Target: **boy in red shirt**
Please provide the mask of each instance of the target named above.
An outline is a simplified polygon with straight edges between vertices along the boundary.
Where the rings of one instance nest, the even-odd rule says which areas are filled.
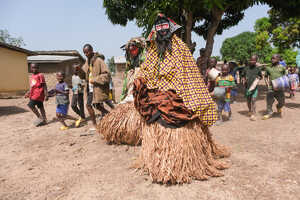
[[[43,103],[44,100],[48,101],[48,95],[47,88],[44,76],[43,74],[39,73],[39,67],[35,64],[32,63],[30,66],[31,68],[32,73],[33,73],[30,79],[30,91],[26,93],[25,98],[29,98],[30,100],[28,104],[28,106],[37,117],[38,119],[35,123],[36,127],[37,126],[43,125],[47,123],[46,115]],[[40,112],[39,112],[37,108],[39,108]]]

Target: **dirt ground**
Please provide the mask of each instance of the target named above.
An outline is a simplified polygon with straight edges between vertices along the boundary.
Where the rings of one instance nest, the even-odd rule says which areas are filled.
[[[190,184],[167,186],[152,183],[148,176],[132,169],[131,166],[140,151],[140,147],[134,147],[109,145],[97,134],[89,132],[90,123],[79,128],[73,128],[63,132],[59,130],[60,124],[51,120],[55,115],[55,104],[53,98],[48,101],[45,106],[50,123],[42,127],[34,127],[33,122],[35,118],[26,106],[28,99],[0,99],[0,200],[85,200],[112,199],[128,200],[137,199],[196,199],[219,200],[251,200],[255,199],[264,200],[276,199],[295,200],[300,199],[300,121],[298,121],[300,105],[300,93],[298,92],[295,100],[287,99],[283,119],[276,117],[266,121],[259,119],[255,122],[249,121],[246,105],[242,95],[238,98],[238,102],[232,105],[233,113],[233,119],[219,126],[215,126],[211,128],[216,141],[231,148],[232,156],[228,159],[232,164],[231,168],[224,171],[225,177],[211,178],[207,181],[194,181]],[[260,119],[265,110],[265,92],[261,92],[257,104],[258,115]],[[71,110],[70,115],[75,115]]]

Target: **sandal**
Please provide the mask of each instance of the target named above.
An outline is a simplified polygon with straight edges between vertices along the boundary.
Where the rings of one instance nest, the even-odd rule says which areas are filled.
[[[65,131],[63,130],[68,130],[70,128],[66,126],[62,126],[61,128],[60,126],[60,130]]]
[[[76,120],[75,125],[76,128],[78,128],[83,120],[82,118],[78,118],[80,119]]]

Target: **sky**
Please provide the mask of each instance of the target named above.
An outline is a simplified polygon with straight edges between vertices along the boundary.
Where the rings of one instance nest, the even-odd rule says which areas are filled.
[[[137,27],[134,22],[128,23],[126,27],[118,25],[113,25],[108,19],[102,4],[102,0],[9,0],[0,0],[0,29],[6,29],[13,37],[17,37],[21,36],[26,44],[23,48],[34,51],[37,50],[78,50],[83,56],[82,47],[84,44],[89,43],[94,47],[94,50],[104,54],[106,58],[124,55],[124,52],[119,48],[124,44],[132,37],[140,36],[143,30]],[[257,19],[267,16],[268,6],[263,6],[255,6],[246,10],[244,19],[236,26],[224,31],[222,35],[216,35],[214,44],[213,55],[220,55],[220,50],[222,43],[226,38],[234,36],[245,31],[253,31],[254,24]],[[194,56],[198,56],[199,49],[205,47],[205,42],[202,37],[193,34],[191,39],[197,43]]]

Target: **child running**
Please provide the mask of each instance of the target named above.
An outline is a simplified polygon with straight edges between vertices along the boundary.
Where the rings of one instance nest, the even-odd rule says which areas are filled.
[[[85,119],[84,106],[84,96],[83,98],[84,92],[84,84],[85,84],[84,80],[81,79],[78,74],[78,68],[82,67],[78,64],[75,64],[74,67],[74,73],[72,77],[72,89],[73,93],[71,106],[73,110],[76,114],[80,116],[80,117],[77,123],[79,124],[77,125],[78,127],[80,122]]]
[[[253,88],[252,85],[257,83],[257,81],[262,79],[262,75],[261,71],[257,66],[256,68],[257,59],[258,59],[257,55],[252,55],[249,62],[249,66],[245,67],[241,75],[242,75],[242,81],[246,89],[246,91],[245,95],[247,99],[247,104],[249,111],[250,120],[255,121],[256,119],[256,99],[258,95],[258,90],[257,85]]]
[[[273,113],[272,107],[275,100],[276,99],[278,103],[276,107],[277,107],[277,111],[281,118],[282,116],[282,109],[285,103],[285,99],[284,90],[274,90],[273,86],[271,81],[286,75],[286,71],[285,67],[279,64],[280,59],[280,55],[278,54],[274,54],[271,59],[271,61],[272,65],[265,68],[266,73],[266,77],[265,81],[268,88],[267,97],[266,99],[267,103],[267,114],[263,116],[264,120],[268,119],[272,117]]]
[[[62,130],[66,130],[70,127],[66,126],[65,119],[68,119],[76,121],[76,127],[78,127],[80,125],[80,121],[73,117],[67,114],[68,113],[69,101],[69,89],[67,85],[64,81],[65,76],[63,72],[58,72],[56,75],[57,80],[58,82],[56,85],[56,90],[55,88],[56,96],[56,105],[57,103],[56,111],[56,115],[58,119],[62,124],[63,126],[59,129]]]
[[[30,80],[30,91],[25,94],[25,98],[29,98],[30,100],[28,104],[28,106],[36,116],[38,120],[34,122],[35,126],[39,126],[44,125],[47,123],[46,113],[44,107],[43,102],[48,100],[48,95],[47,88],[45,80],[44,75],[39,72],[39,68],[37,64],[32,63],[30,66],[31,68],[32,73],[33,73]],[[38,110],[39,108],[40,112]]]
[[[225,89],[225,97],[223,98],[218,98],[217,100],[218,110],[218,114],[219,118],[218,123],[219,125],[223,120],[222,113],[223,109],[227,114],[228,118],[229,121],[231,119],[231,115],[232,115],[230,104],[231,98],[231,88],[235,86],[235,81],[232,75],[229,74],[229,66],[228,64],[224,64],[222,67],[221,77],[220,75],[216,80],[216,87],[226,88]]]
[[[290,66],[288,67],[289,71],[288,76],[290,83],[290,91],[289,89],[290,94],[290,98],[293,99],[295,98],[295,93],[299,83],[299,77],[297,73],[296,72],[296,67],[294,66]]]

